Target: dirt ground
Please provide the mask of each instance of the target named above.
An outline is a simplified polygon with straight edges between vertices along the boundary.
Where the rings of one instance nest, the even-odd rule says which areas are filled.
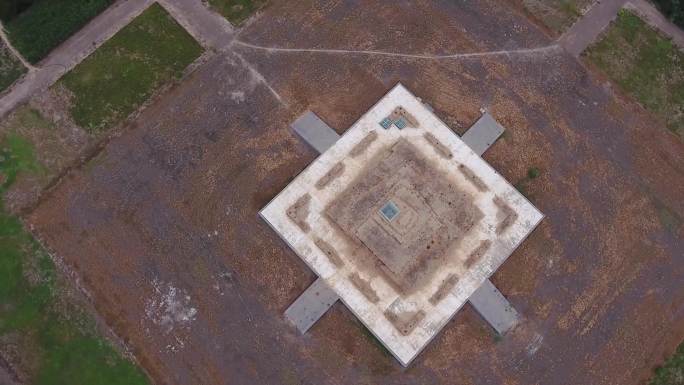
[[[684,145],[660,127],[641,108],[614,95],[607,84],[559,49],[523,54],[473,56],[439,60],[364,54],[308,52],[271,52],[234,44],[230,51],[216,55],[154,103],[88,164],[68,174],[25,219],[45,244],[79,274],[96,307],[158,384],[639,384],[684,336],[684,225]],[[466,305],[407,370],[379,347],[350,312],[339,302],[303,337],[284,321],[283,310],[316,278],[256,213],[317,155],[290,131],[288,124],[308,107],[341,133],[399,80],[427,103],[457,132],[462,132],[479,117],[479,109],[485,106],[508,131],[484,156],[511,183],[523,179],[529,167],[539,167],[542,175],[528,184],[526,193],[547,218],[491,279],[525,318],[521,325],[499,341],[472,309]],[[276,2],[239,34],[241,41],[263,46],[346,49],[439,54],[532,48],[552,44],[552,40],[505,1],[451,2],[444,0],[407,3],[320,1]]]

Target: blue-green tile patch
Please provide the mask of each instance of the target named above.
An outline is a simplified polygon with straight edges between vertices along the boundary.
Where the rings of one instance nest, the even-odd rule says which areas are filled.
[[[392,221],[399,213],[399,209],[394,202],[390,201],[388,201],[380,210],[380,212],[385,219],[389,221]]]

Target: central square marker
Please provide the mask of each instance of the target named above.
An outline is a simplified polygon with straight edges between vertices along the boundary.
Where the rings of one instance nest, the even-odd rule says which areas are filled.
[[[319,157],[261,211],[261,215],[289,245],[338,295],[346,305],[392,353],[403,365],[407,365],[445,325],[483,282],[498,268],[544,216],[403,86],[398,85],[377,103],[329,149]]]
[[[382,207],[380,211],[383,216],[386,220],[391,221],[399,214],[399,210],[395,203],[391,201],[389,201]]]

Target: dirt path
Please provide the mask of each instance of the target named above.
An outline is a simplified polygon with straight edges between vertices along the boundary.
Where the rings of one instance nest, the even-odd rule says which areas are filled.
[[[594,4],[590,10],[559,38],[559,44],[574,56],[578,56],[584,51],[586,47],[592,43],[605,28],[615,17],[627,0],[601,0]]]
[[[639,15],[650,25],[672,39],[672,40],[680,49],[684,49],[684,31],[672,23],[650,3],[644,0],[629,0],[625,6]]]
[[[23,66],[29,70],[33,70],[36,68],[25,59],[21,53],[17,51],[15,47],[12,45],[7,36],[3,25],[0,21],[0,40],[2,40],[6,46],[15,57],[21,62]]]
[[[325,54],[358,55],[369,55],[384,56],[434,60],[447,59],[470,58],[488,56],[507,56],[537,54],[543,54],[557,50],[560,47],[556,44],[541,47],[479,52],[436,55],[430,54],[416,54],[392,52],[375,50],[357,50],[333,49],[286,48],[263,46],[236,40],[234,44],[244,47],[266,51],[270,53],[321,53]]]
[[[153,0],[120,0],[95,18],[82,29],[53,51],[40,63],[39,67],[32,70],[22,79],[6,94],[0,100],[0,117],[2,117],[18,105],[25,101],[36,92],[47,88],[96,49],[150,5]]]

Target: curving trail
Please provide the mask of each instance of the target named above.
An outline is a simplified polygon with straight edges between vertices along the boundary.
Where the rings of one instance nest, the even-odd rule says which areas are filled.
[[[531,48],[477,52],[440,55],[400,53],[376,50],[356,50],[334,49],[293,48],[287,48],[257,45],[234,39],[233,44],[252,49],[265,51],[271,53],[313,53],[355,55],[372,55],[409,58],[417,59],[440,60],[450,59],[473,58],[491,56],[505,56],[524,55],[543,54],[561,49],[558,44],[553,44],[546,46]]]

